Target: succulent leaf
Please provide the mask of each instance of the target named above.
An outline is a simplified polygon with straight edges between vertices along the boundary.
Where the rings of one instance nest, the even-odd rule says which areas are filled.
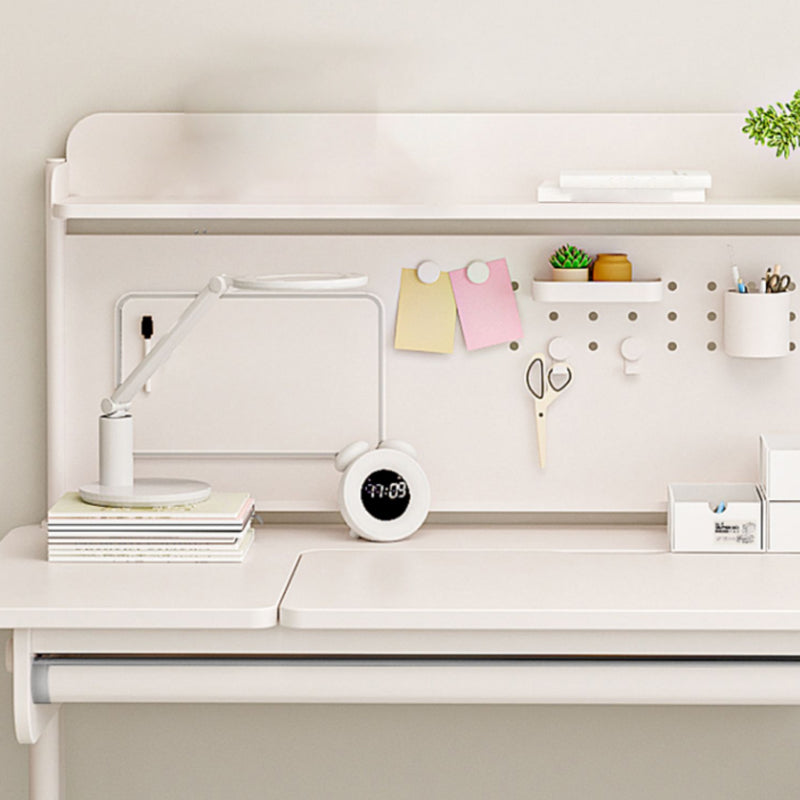
[[[589,266],[591,262],[591,257],[584,251],[572,245],[566,244],[557,249],[550,257],[550,263],[554,268],[575,269],[581,269]]]

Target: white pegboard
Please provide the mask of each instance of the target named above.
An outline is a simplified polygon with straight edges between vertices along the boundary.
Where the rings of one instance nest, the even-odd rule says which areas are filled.
[[[241,273],[335,270],[364,272],[387,310],[383,341],[387,350],[387,435],[414,443],[432,483],[434,510],[543,511],[662,511],[668,482],[756,481],[758,433],[799,431],[795,400],[800,394],[800,371],[795,350],[781,359],[732,359],[722,349],[722,300],[730,282],[731,249],[745,279],[755,278],[767,264],[782,263],[786,271],[800,274],[795,238],[775,236],[574,236],[569,241],[592,252],[627,252],[637,278],[665,281],[664,301],[637,305],[536,303],[529,294],[530,279],[547,277],[547,256],[566,238],[546,236],[471,237],[467,236],[69,236],[70,279],[66,298],[69,480],[74,486],[95,477],[97,402],[113,388],[114,303],[128,292],[190,291],[218,272]],[[507,258],[525,334],[517,350],[505,345],[467,353],[459,332],[452,356],[395,351],[391,348],[400,271],[429,257],[446,269],[461,268],[473,259]],[[220,346],[220,357],[230,353],[223,380],[205,370],[190,391],[219,423],[213,432],[198,428],[195,441],[214,433],[205,446],[252,447],[282,439],[287,425],[271,413],[262,414],[254,429],[254,409],[281,396],[281,382],[257,367],[273,344],[293,354],[281,369],[305,371],[303,354],[320,350],[320,330],[302,322],[288,337],[275,332],[252,336],[253,320],[231,311],[226,320],[227,335],[244,337],[240,346]],[[244,488],[254,493],[264,508],[334,509],[337,475],[329,462],[202,458],[138,460],[138,474],[180,475],[207,480],[220,489]],[[183,450],[198,425],[166,399],[179,400],[170,385],[197,379],[204,348],[215,346],[215,325],[202,323],[155,380],[152,396],[137,399],[134,410],[141,418],[136,446]],[[524,388],[523,373],[532,352],[544,352],[554,336],[566,338],[572,347],[573,384],[549,410],[547,471],[538,467],[533,402]],[[337,415],[313,414],[304,446],[341,446],[360,436],[337,423]],[[619,344],[632,334],[647,342],[639,376],[624,376]],[[246,414],[236,402],[255,378]],[[285,408],[300,396],[297,388],[281,398]],[[348,351],[343,362],[362,360],[361,350]],[[135,321],[127,324],[127,335],[136,338]],[[374,420],[364,420],[365,429],[374,430]]]

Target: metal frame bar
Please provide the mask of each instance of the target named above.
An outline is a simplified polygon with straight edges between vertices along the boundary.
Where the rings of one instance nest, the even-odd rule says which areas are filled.
[[[254,657],[90,658],[39,658],[33,664],[35,703],[115,702],[146,703],[450,703],[760,705],[800,705],[800,659],[720,659],[472,658]]]
[[[379,296],[369,292],[254,292],[239,291],[222,296],[219,301],[271,299],[312,299],[316,300],[365,299],[373,302],[378,311],[376,341],[378,397],[378,421],[377,442],[384,441],[387,436],[386,391],[386,358],[384,345],[385,317],[385,307]],[[325,459],[334,457],[337,452],[298,450],[275,451],[259,450],[235,451],[215,450],[211,451],[195,450],[134,450],[134,456],[139,459],[206,458],[226,459],[233,458],[298,459]],[[123,343],[122,331],[124,307],[127,302],[138,299],[183,299],[190,300],[197,295],[193,292],[147,292],[140,291],[127,293],[118,299],[115,306],[114,384],[122,383]]]
[[[65,490],[66,461],[64,429],[65,423],[65,333],[64,300],[65,246],[67,222],[54,216],[54,204],[64,200],[67,193],[68,165],[64,159],[48,159],[46,166],[45,209],[46,301],[46,326],[47,422],[47,480],[48,504],[52,504]]]

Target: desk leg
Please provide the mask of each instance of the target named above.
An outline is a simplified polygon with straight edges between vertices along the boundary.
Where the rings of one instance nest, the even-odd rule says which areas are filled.
[[[29,745],[29,800],[63,800],[63,789],[60,724],[60,704],[34,703],[32,668],[34,656],[32,645],[32,632],[28,629],[15,629],[6,652],[6,661],[13,675],[14,712],[16,736],[20,743]]]
[[[34,744],[29,745],[29,800],[64,800],[63,762],[61,750],[61,713],[55,713]]]

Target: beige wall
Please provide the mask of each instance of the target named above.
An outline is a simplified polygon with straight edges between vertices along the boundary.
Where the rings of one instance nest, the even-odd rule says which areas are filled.
[[[66,133],[78,118],[99,110],[543,110],[735,111],[791,96],[800,75],[796,38],[800,8],[793,0],[767,0],[758,4],[720,0],[676,0],[670,3],[623,0],[407,0],[403,2],[294,0],[138,0],[134,2],[4,0],[0,22],[0,269],[1,273],[0,400],[0,531],[40,518],[44,510],[44,364],[42,168],[45,157],[62,155]],[[800,734],[800,712],[791,709],[336,707],[70,708],[66,716],[69,791],[80,800],[115,798],[466,798],[785,798],[798,795],[800,772],[793,735]],[[26,751],[13,740],[10,679],[3,672],[0,676],[0,800],[16,800],[26,793]]]

